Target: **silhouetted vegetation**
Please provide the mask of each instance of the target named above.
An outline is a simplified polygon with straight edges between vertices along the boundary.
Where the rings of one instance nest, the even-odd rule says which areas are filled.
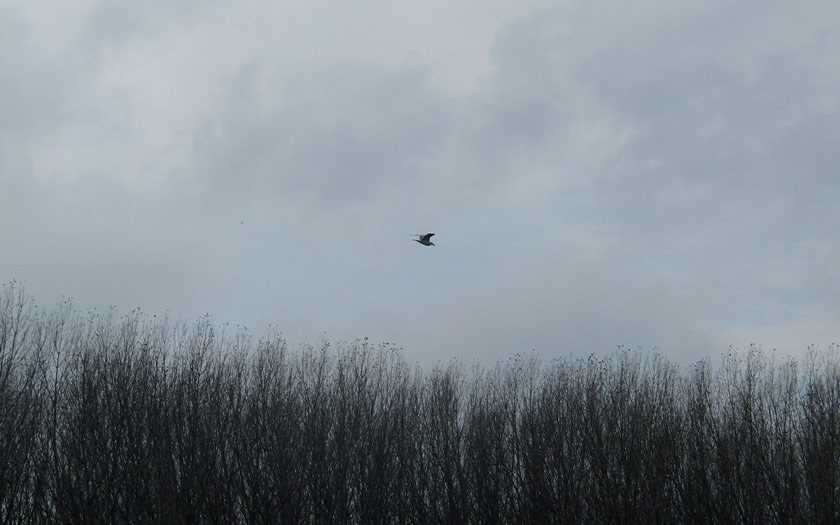
[[[394,347],[369,345],[366,341],[290,351],[278,335],[256,340],[240,333],[227,336],[205,318],[188,327],[134,313],[119,317],[112,312],[81,315],[67,303],[43,313],[14,284],[3,287],[0,301],[0,523],[837,523],[840,518],[840,355],[836,346],[814,353],[804,363],[777,361],[753,347],[743,354],[730,352],[715,370],[707,359],[684,371],[659,354],[620,350],[610,357],[544,362],[518,356],[488,369],[469,369],[454,361],[426,371],[408,365]]]

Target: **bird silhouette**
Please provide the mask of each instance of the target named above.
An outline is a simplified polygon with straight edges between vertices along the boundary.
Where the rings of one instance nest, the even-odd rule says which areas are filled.
[[[434,246],[435,244],[431,242],[430,238],[436,234],[433,233],[428,233],[424,235],[418,235],[419,239],[414,239],[414,241],[424,245],[427,246]]]

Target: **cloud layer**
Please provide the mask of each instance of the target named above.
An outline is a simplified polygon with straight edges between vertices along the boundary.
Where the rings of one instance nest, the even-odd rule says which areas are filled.
[[[402,345],[410,358],[428,362],[456,355],[489,361],[532,349],[546,356],[605,352],[619,345],[657,347],[673,358],[688,361],[754,342],[795,354],[836,341],[840,311],[840,213],[838,207],[840,39],[831,25],[840,9],[829,2],[789,7],[782,3],[678,5],[569,2],[559,6],[500,2],[478,11],[465,4],[430,11],[381,3],[300,2],[269,7],[256,3],[148,2],[140,6],[90,1],[59,9],[15,2],[0,8],[0,235],[8,249],[0,251],[0,278],[21,280],[43,302],[70,295],[85,308],[116,306],[192,318],[206,313],[260,333],[271,323],[292,341],[366,337]],[[410,235],[435,230],[437,246],[427,249],[410,241]]]

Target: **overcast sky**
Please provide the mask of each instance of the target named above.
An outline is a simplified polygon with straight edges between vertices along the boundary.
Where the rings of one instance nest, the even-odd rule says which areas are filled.
[[[545,358],[609,353],[619,345],[656,349],[683,363],[753,344],[795,356],[840,339],[840,2],[521,1],[226,1],[4,0],[0,13],[0,282],[19,281],[42,307],[70,296],[81,311],[111,307],[191,321],[207,313],[219,324],[242,325],[257,337],[273,325],[292,345],[368,338],[402,347],[408,360],[430,363],[456,356],[488,363],[531,349]],[[411,234],[435,232],[433,248],[411,242]]]

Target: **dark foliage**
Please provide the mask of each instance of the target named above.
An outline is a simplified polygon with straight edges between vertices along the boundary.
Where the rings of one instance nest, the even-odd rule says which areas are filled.
[[[408,366],[396,350],[386,345],[373,348],[365,341],[289,352],[279,335],[255,341],[246,335],[226,336],[205,319],[188,328],[134,313],[118,318],[113,313],[80,315],[68,304],[41,313],[13,283],[2,288],[0,304],[0,523],[24,523],[836,523],[840,518],[840,355],[836,346],[812,354],[805,363],[779,362],[752,347],[743,356],[731,351],[716,370],[706,360],[683,372],[660,355],[620,349],[609,359],[560,360],[544,363],[522,357],[468,373],[456,361],[425,372]]]

